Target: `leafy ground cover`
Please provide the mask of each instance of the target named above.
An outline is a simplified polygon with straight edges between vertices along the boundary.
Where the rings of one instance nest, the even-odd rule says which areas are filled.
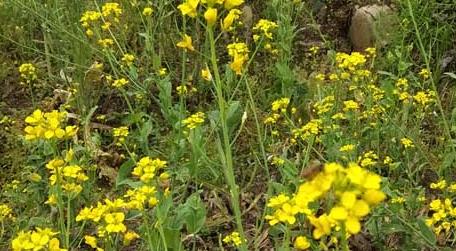
[[[456,78],[456,4],[451,0],[406,0],[382,2],[391,6],[394,14],[376,21],[375,32],[378,42],[362,51],[353,51],[347,37],[351,14],[360,6],[377,3],[373,1],[225,0],[194,0],[172,1],[121,0],[115,1],[9,0],[0,2],[0,78],[2,82],[0,106],[0,160],[2,189],[0,195],[0,250],[368,250],[451,250],[455,249],[456,207],[456,134],[455,84]]]

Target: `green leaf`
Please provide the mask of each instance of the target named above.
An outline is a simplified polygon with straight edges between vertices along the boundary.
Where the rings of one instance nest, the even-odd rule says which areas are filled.
[[[132,169],[135,165],[135,162],[131,159],[130,159],[126,161],[120,166],[116,180],[116,188],[117,188],[122,185],[131,183],[133,181],[129,179],[128,179],[132,170]]]
[[[206,218],[206,209],[205,204],[201,201],[200,196],[198,191],[189,197],[186,202],[178,211],[178,217],[180,216],[183,220],[189,233],[195,234],[201,230],[204,225]]]
[[[422,235],[426,238],[426,242],[430,244],[435,245],[436,243],[436,237],[434,233],[425,223],[423,219],[419,218],[417,222],[419,227],[419,229]]]

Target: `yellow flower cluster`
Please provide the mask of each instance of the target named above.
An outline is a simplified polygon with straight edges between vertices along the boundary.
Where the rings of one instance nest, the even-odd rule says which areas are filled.
[[[321,119],[313,119],[303,126],[299,128],[295,129],[292,130],[293,142],[296,142],[297,139],[305,140],[318,136],[322,129],[322,125],[323,123]]]
[[[9,219],[14,220],[15,218],[12,213],[12,209],[6,204],[0,204],[0,222],[2,222],[6,219]]]
[[[21,77],[22,78],[28,82],[32,81],[37,79],[37,75],[35,66],[33,64],[29,63],[23,63],[25,64],[21,64],[18,69]]]
[[[121,79],[117,79],[113,81],[112,86],[119,89],[122,88],[130,82],[124,78],[119,78]]]
[[[277,54],[278,50],[277,49],[273,49],[273,45],[271,43],[273,40],[273,34],[272,32],[277,29],[278,25],[274,22],[266,19],[260,19],[257,24],[253,27],[253,31],[254,33],[253,38],[255,42],[259,42],[259,40],[262,36],[264,39],[264,47],[265,49],[273,54]]]
[[[122,58],[121,61],[123,64],[129,67],[132,66],[135,59],[135,56],[133,54],[125,53]]]
[[[186,51],[193,51],[196,49],[193,47],[192,40],[191,36],[184,34],[182,40],[176,44],[176,46],[182,48]]]
[[[121,146],[124,142],[125,143],[126,138],[129,134],[129,130],[128,127],[124,126],[116,128],[113,128],[113,135],[115,143],[117,146]]]
[[[60,248],[60,241],[54,237],[57,233],[52,231],[52,229],[48,228],[41,229],[37,227],[35,231],[29,231],[25,232],[23,231],[19,232],[17,236],[12,240],[12,250],[14,251],[35,250],[62,251],[68,250]]]
[[[358,162],[360,166],[364,168],[371,167],[377,164],[377,162],[379,158],[379,156],[372,151],[368,151],[358,158]]]
[[[361,222],[363,218],[369,214],[373,207],[385,199],[385,194],[380,190],[381,176],[366,170],[354,163],[350,163],[346,169],[342,165],[335,163],[329,163],[324,166],[323,171],[319,173],[312,179],[300,185],[296,193],[291,197],[284,194],[269,199],[267,206],[273,209],[273,214],[265,216],[271,226],[280,223],[286,223],[291,225],[296,222],[298,213],[306,215],[310,223],[313,227],[313,238],[318,239],[331,234],[332,231],[339,231],[343,229],[349,234],[357,234],[361,229]],[[321,213],[319,209],[314,212],[309,208],[309,204],[316,201],[327,197],[330,192],[335,199],[328,213]]]
[[[335,97],[332,95],[328,96],[326,96],[326,97],[319,101],[314,104],[314,111],[316,111],[318,115],[321,115],[326,113],[330,111],[334,107]]]
[[[200,0],[185,0],[183,3],[178,6],[178,8],[183,16],[188,16],[194,18],[198,15],[197,9],[200,2]],[[217,4],[221,5],[223,4],[225,8],[225,9],[230,10],[242,4],[243,4],[244,0],[201,0],[201,3],[206,4],[207,4],[209,8],[213,7]]]
[[[443,231],[447,237],[455,233],[456,229],[456,209],[453,204],[454,199],[454,195],[456,192],[456,182],[447,187],[445,180],[442,180],[437,183],[432,183],[430,188],[435,189],[443,190],[446,188],[446,193],[447,195],[443,198],[439,198],[432,200],[429,204],[429,208],[432,213],[431,217],[426,220],[426,224],[433,229],[433,230],[437,236]]]
[[[59,186],[67,193],[74,196],[80,193],[83,189],[81,184],[87,180],[88,178],[83,170],[83,168],[78,165],[72,165],[69,163],[72,159],[73,153],[70,149],[66,155],[65,160],[57,158],[50,161],[46,164],[46,168],[49,170],[50,174],[49,181],[51,186]]]
[[[310,243],[306,237],[304,236],[297,236],[294,242],[294,247],[298,250],[305,250],[309,248],[310,247]]]
[[[103,38],[103,31],[109,31],[111,29],[112,25],[120,23],[119,19],[123,12],[119,4],[111,2],[107,2],[102,6],[101,11],[96,11],[90,10],[85,12],[80,19],[81,25],[85,28],[85,32],[88,37],[93,37],[96,33],[98,36],[98,44],[105,48],[109,47],[113,45],[113,40],[110,38]],[[109,32],[105,35],[110,36]]]
[[[227,46],[229,56],[231,56],[232,61],[230,65],[230,68],[238,75],[242,74],[242,70],[245,63],[248,59],[249,57],[248,52],[249,54],[249,50],[246,44],[242,42],[238,43],[232,43]]]
[[[193,114],[189,117],[185,118],[187,119],[182,120],[182,124],[188,129],[194,129],[200,125],[204,123],[205,119],[205,114],[202,112],[198,112],[194,114]]]
[[[82,209],[76,217],[76,221],[92,221],[97,227],[97,236],[100,238],[110,238],[106,235],[113,233],[123,233],[123,245],[127,245],[133,240],[140,237],[135,232],[128,229],[125,223],[125,214],[130,210],[137,210],[142,211],[147,207],[151,208],[157,205],[159,201],[156,196],[157,191],[156,187],[152,185],[153,178],[157,176],[158,171],[166,166],[166,162],[159,159],[152,159],[148,157],[142,157],[132,172],[132,175],[139,177],[142,183],[139,187],[127,190],[123,197],[124,199],[119,198],[114,200],[105,199],[104,203],[98,202],[96,207],[86,207]],[[85,241],[90,247],[99,249],[97,238],[93,236],[85,236]],[[169,176],[165,171],[158,176],[161,181],[166,181]]]
[[[407,138],[402,138],[400,141],[403,146],[407,149],[408,148],[413,148],[414,146],[414,145],[413,141]]]
[[[354,52],[350,54],[351,55],[344,53],[337,53],[336,56],[336,62],[338,67],[342,69],[347,69],[352,72],[354,71],[361,66],[362,66],[367,62],[366,57],[362,54],[358,52]]]
[[[273,102],[271,106],[272,114],[264,119],[264,123],[267,124],[275,124],[282,116],[282,114],[286,113],[290,100],[289,98],[281,98],[274,101]],[[291,108],[293,114],[296,110],[296,108]]]
[[[236,247],[238,247],[242,244],[242,240],[240,236],[239,232],[233,231],[235,232],[233,232],[225,237],[223,240],[223,242],[230,245],[230,244]]]
[[[161,160],[157,158],[156,159],[152,159],[149,157],[143,157],[145,158],[141,158],[134,169],[132,173],[133,175],[139,177],[141,181],[145,183],[149,183],[156,175],[157,172],[166,167],[167,163],[166,161]]]
[[[24,130],[26,134],[25,137],[26,140],[47,139],[51,139],[55,138],[59,139],[70,138],[76,135],[78,128],[75,126],[67,126],[63,129],[62,125],[66,118],[67,113],[54,110],[48,113],[43,113],[40,109],[36,109],[30,116],[26,117],[25,121],[28,125]]]

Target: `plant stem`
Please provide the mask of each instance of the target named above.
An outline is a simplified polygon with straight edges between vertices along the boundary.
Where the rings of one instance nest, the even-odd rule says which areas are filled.
[[[239,201],[239,193],[238,188],[236,184],[234,173],[232,155],[231,147],[227,125],[226,108],[226,101],[223,95],[222,86],[220,75],[218,68],[214,36],[212,28],[208,27],[207,32],[209,36],[210,44],[211,57],[210,57],[215,79],[214,83],[216,92],[216,96],[219,109],[219,118],[222,130],[223,144],[223,152],[222,161],[225,166],[225,177],[227,182],[230,189],[231,201],[232,206],[234,211],[237,228],[241,238],[241,240],[245,240],[241,217],[241,213]],[[241,251],[246,251],[247,249],[245,241],[242,241],[240,248]]]

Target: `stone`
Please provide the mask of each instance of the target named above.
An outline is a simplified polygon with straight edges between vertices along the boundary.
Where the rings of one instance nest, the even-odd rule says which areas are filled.
[[[354,51],[362,51],[369,47],[384,46],[387,42],[388,33],[391,29],[393,24],[387,20],[393,20],[393,15],[394,13],[391,8],[385,5],[379,5],[375,4],[366,6],[356,9],[352,17],[349,32],[349,36]]]

